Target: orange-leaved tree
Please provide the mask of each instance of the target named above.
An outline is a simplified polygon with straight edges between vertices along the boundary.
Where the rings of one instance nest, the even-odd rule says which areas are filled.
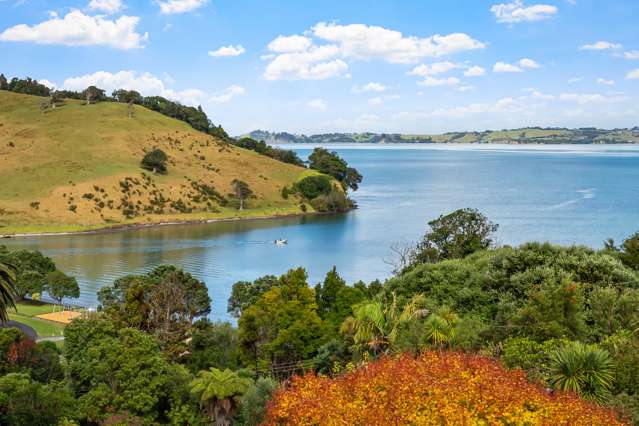
[[[277,391],[268,407],[265,425],[299,425],[304,424],[343,425],[349,424],[374,425],[404,424],[421,425],[461,424],[594,425],[623,425],[614,412],[582,399],[572,393],[562,392],[550,393],[540,386],[529,382],[522,370],[508,371],[492,359],[477,355],[443,351],[429,351],[418,356],[404,355],[395,358],[385,357],[333,379],[312,374],[293,378],[289,388]]]

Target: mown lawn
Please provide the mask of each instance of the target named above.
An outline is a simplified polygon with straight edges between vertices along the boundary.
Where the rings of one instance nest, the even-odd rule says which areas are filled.
[[[16,303],[17,311],[9,310],[9,319],[22,323],[31,327],[37,332],[39,337],[61,336],[63,334],[64,326],[63,324],[53,322],[37,318],[34,316],[46,313],[51,313],[53,310],[53,305],[49,304],[34,302],[25,301]]]

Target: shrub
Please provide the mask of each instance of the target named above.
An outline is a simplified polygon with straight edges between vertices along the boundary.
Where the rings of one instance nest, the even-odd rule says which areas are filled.
[[[333,188],[331,180],[328,176],[320,175],[318,176],[309,176],[304,178],[295,184],[294,187],[304,198],[311,200],[321,195],[326,195],[330,193]]]
[[[311,374],[293,378],[290,388],[277,390],[268,408],[265,425],[294,424],[325,424],[328,418],[335,424],[364,424],[368,425],[409,424],[417,425],[438,424],[590,424],[621,425],[614,412],[582,400],[573,394],[561,392],[550,394],[541,387],[527,381],[522,370],[507,371],[497,363],[485,357],[453,352],[426,352],[417,358],[406,354],[397,358],[383,358],[334,379]]]
[[[315,210],[319,212],[336,213],[345,212],[353,208],[354,204],[343,192],[336,190],[332,190],[328,195],[321,195],[312,200],[311,199],[311,204]]]
[[[168,158],[165,152],[160,149],[156,148],[146,153],[141,162],[141,167],[147,170],[153,171],[155,173],[166,173],[167,170],[166,165]]]

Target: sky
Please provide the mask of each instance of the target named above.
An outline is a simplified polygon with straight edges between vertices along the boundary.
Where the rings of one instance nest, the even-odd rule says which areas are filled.
[[[639,0],[405,0],[401,1],[199,0],[0,0],[0,72],[9,77],[31,77],[52,87],[79,90],[93,84],[110,92],[117,88],[134,89],[145,95],[160,95],[190,105],[201,105],[214,123],[221,124],[232,136],[259,129],[297,133],[354,132],[433,133],[525,127],[635,127],[639,122]]]

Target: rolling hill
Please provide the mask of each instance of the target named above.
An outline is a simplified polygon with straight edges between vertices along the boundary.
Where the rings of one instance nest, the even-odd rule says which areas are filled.
[[[133,117],[129,118],[127,104],[108,102],[86,105],[76,100],[66,100],[63,106],[44,111],[39,107],[45,98],[0,90],[0,234],[77,231],[140,224],[249,217],[265,217],[301,213],[298,200],[282,198],[282,189],[314,171],[279,162],[253,152],[235,147],[226,142],[195,130],[185,123],[138,106],[134,106]],[[168,173],[160,175],[141,169],[140,162],[145,153],[154,148],[162,149],[168,156]],[[233,202],[231,182],[235,179],[245,181],[255,195],[249,200],[247,209],[239,211]]]
[[[614,129],[610,130],[591,128],[570,129],[562,128],[547,128],[532,127],[527,128],[504,130],[489,130],[478,132],[451,132],[435,135],[358,133],[329,133],[312,135],[294,134],[283,132],[272,132],[261,130],[254,131],[245,136],[272,144],[293,143],[312,143],[316,144],[333,143],[490,143],[513,144],[604,144],[639,143],[639,127],[628,129]]]

